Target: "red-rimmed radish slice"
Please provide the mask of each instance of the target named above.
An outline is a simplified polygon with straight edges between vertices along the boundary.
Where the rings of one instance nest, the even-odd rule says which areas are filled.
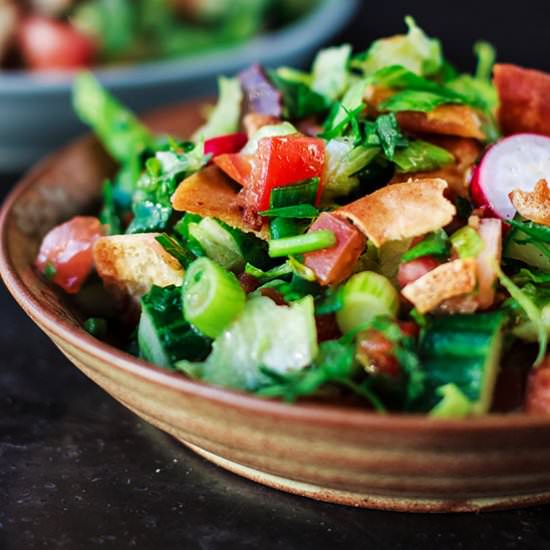
[[[531,192],[539,179],[550,178],[550,137],[533,134],[518,134],[503,139],[488,150],[483,158],[473,178],[470,189],[473,201],[479,206],[487,206],[497,217],[507,220],[512,219],[516,211],[509,198],[509,193],[516,189]]]

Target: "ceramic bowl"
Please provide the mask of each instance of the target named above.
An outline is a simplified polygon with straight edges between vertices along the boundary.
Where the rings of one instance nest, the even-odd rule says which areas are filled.
[[[82,319],[60,293],[46,283],[31,266],[42,236],[50,227],[76,214],[92,210],[97,204],[102,180],[114,170],[111,162],[93,138],[85,138],[62,150],[33,169],[9,195],[0,214],[0,271],[8,288],[25,311],[79,369],[132,411],[210,460],[231,471],[271,487],[325,501],[379,509],[422,512],[470,511],[521,506],[550,501],[550,418],[515,415],[495,415],[461,421],[436,420],[419,416],[393,415],[382,416],[358,409],[316,404],[285,404],[210,386],[152,366],[93,338],[81,328]],[[198,125],[199,105],[195,103],[164,111],[146,119],[154,130],[170,132],[185,137]]]
[[[319,5],[306,16],[283,29],[259,36],[239,46],[175,60],[148,62],[131,66],[96,70],[97,77],[128,106],[138,111],[178,102],[194,97],[202,97],[214,91],[218,74],[231,74],[256,61],[269,66],[290,65],[296,66],[306,62],[319,47],[344,27],[354,12],[360,0],[320,0]],[[84,131],[71,108],[71,77],[53,74],[39,76],[24,72],[0,72],[0,171],[16,173],[50,152]]]

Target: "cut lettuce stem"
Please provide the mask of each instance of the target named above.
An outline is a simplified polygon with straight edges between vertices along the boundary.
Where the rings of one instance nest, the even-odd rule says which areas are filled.
[[[235,276],[210,259],[204,257],[198,259],[190,265],[186,273],[182,290],[183,294],[183,307],[185,319],[203,334],[212,338],[218,337],[223,331],[244,309],[246,298],[245,293]]]
[[[336,244],[336,237],[332,231],[326,230],[321,230],[312,232],[307,234],[273,240],[269,242],[269,255],[272,257],[280,257],[311,252],[332,247]]]

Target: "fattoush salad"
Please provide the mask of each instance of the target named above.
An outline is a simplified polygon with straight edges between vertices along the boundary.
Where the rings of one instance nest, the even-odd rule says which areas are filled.
[[[210,107],[206,121],[189,139],[154,135],[87,73],[79,74],[74,85],[75,111],[92,129],[120,169],[103,185],[101,209],[96,217],[78,216],[52,229],[44,239],[36,260],[37,269],[87,311],[84,327],[94,335],[160,367],[212,384],[269,398],[346,404],[385,413],[408,412],[447,418],[473,417],[493,412],[550,413],[550,360],[547,355],[550,309],[550,74],[496,62],[494,49],[488,43],[476,43],[477,67],[473,74],[460,74],[444,56],[440,41],[430,37],[407,16],[407,33],[377,40],[363,53],[354,53],[348,44],[319,51],[309,72],[283,67],[272,71],[255,64],[233,78],[220,77],[218,104]]]

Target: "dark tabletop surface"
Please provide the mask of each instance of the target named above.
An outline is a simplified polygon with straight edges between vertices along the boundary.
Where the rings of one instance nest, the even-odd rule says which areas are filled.
[[[214,467],[126,410],[75,369],[19,309],[4,288],[0,287],[0,520],[0,550],[67,549],[226,549],[362,548],[381,550],[449,549],[484,550],[526,549],[545,550],[550,547],[550,506],[517,511],[462,515],[411,515],[352,509],[310,501],[259,486]],[[449,57],[466,67],[471,61],[469,44],[481,36],[496,43],[503,59],[550,69],[549,43],[549,3],[524,1],[499,10],[477,2],[442,3],[418,2],[413,11],[405,2],[393,1],[363,11],[349,31],[340,38],[365,46],[372,37],[397,31],[403,14],[411,11],[428,30],[445,39]],[[0,200],[16,177],[0,176]]]

